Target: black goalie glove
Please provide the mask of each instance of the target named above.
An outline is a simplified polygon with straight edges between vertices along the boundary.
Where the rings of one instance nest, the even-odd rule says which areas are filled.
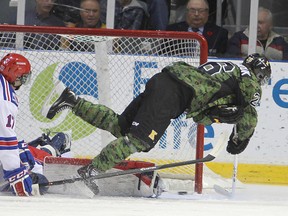
[[[217,123],[221,123],[236,124],[243,115],[243,107],[234,105],[223,105],[215,107],[214,107],[209,110],[209,114],[208,114],[213,122]]]
[[[234,135],[234,131],[233,131],[230,136],[229,139],[228,144],[226,150],[229,153],[233,154],[233,155],[242,153],[246,148],[248,144],[250,139],[245,139],[247,140],[240,141],[237,136]]]

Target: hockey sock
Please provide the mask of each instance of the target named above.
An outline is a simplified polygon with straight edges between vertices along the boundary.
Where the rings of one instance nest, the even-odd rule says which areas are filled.
[[[118,122],[118,115],[111,109],[103,105],[98,104],[94,104],[90,102],[83,99],[81,99],[79,103],[74,107],[73,111],[76,115],[80,117],[85,121],[98,128],[108,131],[116,137],[118,137],[122,136],[121,133],[121,129]]]

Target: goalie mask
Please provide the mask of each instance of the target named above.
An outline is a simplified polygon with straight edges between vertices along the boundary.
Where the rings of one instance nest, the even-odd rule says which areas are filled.
[[[7,54],[0,62],[0,72],[11,85],[17,90],[19,89],[22,84],[26,84],[30,80],[31,72],[31,66],[29,61],[23,56],[19,54],[13,53],[9,54]]]
[[[244,59],[243,64],[245,66],[252,70],[253,72],[256,76],[258,80],[261,85],[268,84],[268,82],[271,76],[271,69],[270,64],[267,58],[263,56],[261,56],[257,53],[255,53],[250,55],[249,55]]]

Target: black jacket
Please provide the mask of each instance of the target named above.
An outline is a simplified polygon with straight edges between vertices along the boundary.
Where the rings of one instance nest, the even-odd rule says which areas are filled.
[[[203,35],[206,39],[208,43],[208,54],[211,56],[220,56],[225,54],[227,46],[228,36],[228,31],[225,29],[214,24],[210,23],[206,23],[204,27]],[[189,26],[185,21],[177,23],[169,25],[168,24],[167,31],[188,31]]]

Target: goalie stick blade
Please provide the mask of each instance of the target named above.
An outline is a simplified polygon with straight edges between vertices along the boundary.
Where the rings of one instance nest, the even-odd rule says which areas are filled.
[[[100,173],[96,176],[92,176],[88,179],[93,180],[106,178],[125,175],[142,173],[165,169],[175,167],[188,165],[207,162],[214,160],[215,158],[220,152],[223,148],[225,146],[227,137],[228,137],[227,132],[223,132],[225,133],[220,134],[216,145],[208,155],[203,158],[199,159],[173,163],[155,166],[143,168],[132,169],[114,172],[108,173]],[[75,177],[77,178],[66,179],[57,181],[49,182],[44,184],[40,184],[40,186],[48,186],[59,185],[69,183],[73,183],[77,181],[81,181],[84,180],[80,177]]]
[[[66,88],[64,84],[60,81],[57,81],[54,88],[52,90],[45,100],[45,101],[42,107],[41,111],[40,111],[43,116],[46,117],[50,108],[51,104],[52,106],[52,102],[51,100],[57,95],[59,96],[64,90]]]

